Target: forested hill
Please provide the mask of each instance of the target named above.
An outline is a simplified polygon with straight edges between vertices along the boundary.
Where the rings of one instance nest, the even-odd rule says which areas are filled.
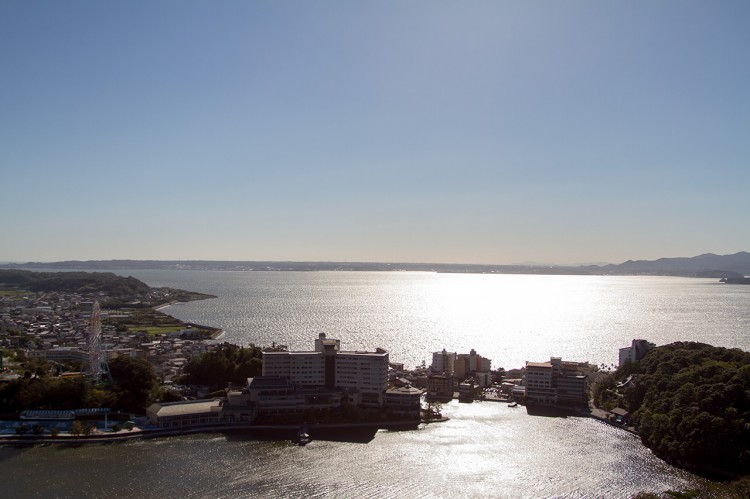
[[[141,281],[132,277],[123,277],[110,273],[70,272],[34,272],[22,270],[0,270],[0,288],[21,290],[37,292],[68,292],[84,294],[99,292],[104,292],[113,297],[144,297],[152,290],[149,286]]]
[[[680,342],[656,348],[648,353],[633,369],[639,373],[635,385],[627,394],[629,409],[638,425],[642,441],[659,456],[670,462],[697,470],[742,475],[750,475],[750,353],[735,349],[729,349],[691,342]]]

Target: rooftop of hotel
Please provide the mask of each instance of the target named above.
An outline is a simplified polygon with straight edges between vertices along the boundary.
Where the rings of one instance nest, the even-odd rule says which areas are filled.
[[[387,393],[391,394],[395,393],[409,395],[415,395],[420,394],[424,391],[422,389],[416,388],[409,385],[404,387],[394,388],[387,389]]]
[[[552,364],[549,362],[527,362],[526,367],[548,368],[552,368]]]
[[[262,355],[324,355],[324,352],[316,351],[303,350],[301,351],[264,351]],[[336,352],[336,354],[357,355],[366,355],[370,356],[375,355],[385,355],[389,353],[383,348],[378,348],[374,351],[357,350],[355,351],[341,350]]]

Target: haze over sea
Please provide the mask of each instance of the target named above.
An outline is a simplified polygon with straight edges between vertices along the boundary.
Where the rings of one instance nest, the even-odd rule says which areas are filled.
[[[301,496],[372,497],[629,497],[639,492],[699,487],[705,480],[661,462],[635,436],[592,419],[535,417],[501,403],[479,402],[472,404],[450,403],[442,409],[452,420],[407,432],[379,431],[369,443],[315,440],[304,448],[288,442],[208,435],[75,448],[0,449],[3,474],[14,478],[0,484],[1,496],[152,497],[256,497]],[[617,363],[617,350],[638,336],[662,344],[685,339],[750,350],[750,286],[719,285],[715,280],[663,277],[487,275],[383,272],[230,272],[131,270],[117,273],[136,277],[153,286],[168,286],[215,294],[219,298],[170,306],[164,311],[181,319],[224,328],[223,341],[264,345],[283,343],[294,349],[311,349],[314,336],[322,331],[341,339],[344,349],[371,349],[379,345],[391,351],[391,360],[413,366],[427,360],[431,352],[442,348],[463,352],[472,348],[493,360],[493,367],[520,368],[526,360],[545,360],[551,355],[606,364]]]

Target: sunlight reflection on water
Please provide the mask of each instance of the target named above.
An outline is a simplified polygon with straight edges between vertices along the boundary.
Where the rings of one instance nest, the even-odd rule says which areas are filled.
[[[590,419],[528,416],[524,408],[510,408],[504,403],[489,402],[462,404],[453,401],[442,409],[452,420],[413,431],[379,431],[369,443],[340,442],[315,440],[303,448],[286,441],[264,441],[203,435],[111,445],[60,448],[0,449],[5,474],[15,479],[0,484],[0,494],[6,497],[61,495],[61,491],[76,491],[76,497],[160,497],[164,496],[211,497],[321,497],[518,497],[566,496],[628,497],[638,492],[696,487],[703,480],[664,464],[641,445],[635,436]]]
[[[632,435],[590,419],[534,417],[501,403],[447,404],[442,412],[453,419],[412,432],[379,432],[369,444],[317,440],[302,448],[287,442],[260,441],[211,435],[78,448],[0,449],[4,475],[14,479],[0,484],[1,497],[60,496],[71,490],[79,497],[153,497],[181,495],[187,497],[301,496],[374,497],[628,497],[638,492],[690,488],[702,480],[659,461]],[[155,286],[169,286],[216,294],[220,298],[171,306],[165,311],[181,319],[224,328],[226,341],[270,345],[273,341],[308,350],[320,330],[341,339],[344,349],[388,348],[392,361],[416,366],[442,347],[463,353],[472,348],[493,360],[493,367],[519,368],[527,360],[546,360],[550,355],[609,364],[617,361],[618,349],[639,336],[661,344],[687,339],[750,350],[750,286],[723,286],[711,280],[652,277],[469,275],[417,273],[123,271]]]
[[[618,348],[629,345],[632,338],[646,338],[660,345],[686,339],[750,350],[750,287],[720,285],[715,280],[661,277],[562,276],[351,272],[233,272],[131,271],[134,275],[153,285],[168,285],[217,294],[220,298],[170,307],[165,311],[183,320],[218,326],[226,330],[224,341],[268,345],[273,341],[298,349],[310,349],[318,331],[341,339],[344,349],[371,349],[378,345],[391,351],[391,360],[413,366],[431,359],[431,352],[444,348],[462,353],[472,348],[492,359],[494,367],[516,368],[531,360],[545,360],[554,355],[573,360],[610,364],[617,362]]]

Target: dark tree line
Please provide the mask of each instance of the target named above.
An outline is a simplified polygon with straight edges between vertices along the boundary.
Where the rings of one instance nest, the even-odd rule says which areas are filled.
[[[114,383],[104,385],[94,384],[83,378],[64,378],[47,375],[32,375],[0,385],[0,412],[8,414],[28,409],[45,409],[56,410],[103,407],[132,412],[142,412],[145,406],[153,399],[159,396],[156,376],[150,364],[142,358],[118,357],[108,362]]]
[[[659,456],[668,461],[694,469],[743,475],[750,474],[750,353],[735,349],[729,349],[691,342],[679,342],[651,350],[644,359],[628,368],[637,374],[637,382],[624,393],[628,408],[633,415],[643,442]]]
[[[150,287],[141,281],[132,277],[121,277],[112,273],[70,272],[34,272],[16,269],[11,270],[0,270],[0,286],[38,292],[73,292],[83,294],[98,292],[105,292],[112,296],[145,296],[150,292]]]
[[[262,352],[260,348],[253,345],[243,347],[224,342],[214,350],[198,356],[194,356],[183,368],[182,383],[208,386],[216,388],[224,388],[228,383],[239,384],[244,384],[248,378],[260,375],[262,371]]]

